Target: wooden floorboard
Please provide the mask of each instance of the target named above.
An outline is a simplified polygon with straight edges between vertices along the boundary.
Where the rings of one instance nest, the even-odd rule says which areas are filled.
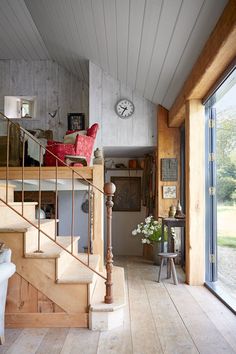
[[[50,328],[46,334],[45,335],[39,347],[36,352],[36,354],[57,354],[61,353],[63,347],[69,331],[69,328]]]
[[[19,336],[23,330],[24,329],[20,329],[17,328],[13,329],[7,329],[5,332],[5,341],[4,345],[0,345],[0,354],[5,354],[7,351],[9,349]]]
[[[162,283],[157,283],[158,267],[141,258],[129,257],[120,257],[115,260],[116,265],[125,267],[126,290],[128,299],[125,311],[124,326],[108,332],[92,332],[86,329],[74,328],[26,329],[6,329],[6,343],[0,347],[0,354],[111,354],[163,354],[191,354],[196,353],[207,354],[236,353],[236,317],[212,294],[205,287],[191,287],[183,283],[185,274],[178,268],[178,277],[180,284],[176,287],[171,279],[165,279],[165,269],[163,273]]]

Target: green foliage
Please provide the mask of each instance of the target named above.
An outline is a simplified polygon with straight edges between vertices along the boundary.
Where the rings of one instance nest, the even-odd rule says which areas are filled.
[[[227,247],[236,248],[236,237],[230,237],[222,236],[217,238],[217,244],[220,246]]]
[[[225,177],[221,176],[223,177],[219,177],[217,181],[217,197],[219,201],[224,201],[222,202],[229,201],[230,201],[234,199],[236,190],[236,179],[227,176]]]
[[[230,109],[217,114],[217,140],[216,138],[217,146],[217,196],[218,200],[223,202],[235,200],[236,196],[236,153],[235,155],[236,147],[236,125],[235,112]]]

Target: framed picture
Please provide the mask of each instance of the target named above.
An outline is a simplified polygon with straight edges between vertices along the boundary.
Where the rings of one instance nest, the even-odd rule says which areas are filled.
[[[176,199],[176,186],[163,186],[163,199]]]
[[[141,177],[111,177],[111,182],[113,182],[114,183],[116,187],[116,191],[113,200],[114,204],[113,209],[113,211],[140,211],[141,209]]]
[[[67,118],[68,116],[68,130],[84,130],[85,128],[85,115],[82,113],[68,113]]]

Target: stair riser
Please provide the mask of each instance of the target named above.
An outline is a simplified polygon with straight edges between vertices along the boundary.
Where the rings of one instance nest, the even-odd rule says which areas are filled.
[[[70,263],[73,259],[73,256],[67,252],[66,251],[62,251],[59,258],[57,260],[57,279],[59,279],[61,275],[62,275],[66,268]],[[76,256],[78,252],[78,241],[75,241],[73,245],[73,252]],[[69,246],[68,245],[67,250],[71,252],[71,246]]]
[[[33,228],[26,232],[25,237],[25,252],[28,253],[33,252],[38,246],[38,230]],[[52,219],[52,222],[46,224],[42,224],[40,225],[40,229],[44,231],[46,233],[53,238],[55,237],[55,223]],[[40,243],[42,247],[45,243],[46,243],[50,242],[49,238],[42,233],[40,233]]]
[[[13,202],[14,200],[14,189],[16,189],[12,186],[9,186],[8,184],[8,202]],[[0,198],[4,200],[5,202],[6,200],[6,187],[2,185],[0,187]]]
[[[23,223],[21,222],[25,220],[14,211],[3,203],[0,203],[0,216],[1,214],[0,223],[0,228],[16,227],[17,223]],[[33,205],[24,205],[24,217],[30,220],[30,221],[35,220],[35,206]],[[22,213],[22,206],[20,205],[12,205],[12,206],[17,212]]]

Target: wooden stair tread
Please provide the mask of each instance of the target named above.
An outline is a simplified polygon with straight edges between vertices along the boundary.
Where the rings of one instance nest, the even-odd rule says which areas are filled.
[[[91,270],[75,259],[73,259],[69,265],[67,267],[61,276],[57,279],[57,283],[92,283],[94,279],[95,273]],[[98,269],[99,259],[99,255],[90,255],[90,259],[89,264],[90,267],[96,270]],[[83,253],[79,253],[77,256],[84,262],[87,263],[87,254]]]
[[[32,225],[27,222],[28,221],[23,220],[18,222],[14,221],[14,226],[9,227],[5,228],[0,228],[0,232],[8,232],[12,231],[17,232],[25,232],[29,230],[29,229],[33,229],[37,230]],[[41,225],[44,225],[50,223],[55,223],[55,219],[41,219],[40,222]],[[38,226],[38,219],[33,219],[35,220],[29,220],[36,226]],[[59,221],[57,218],[57,222]]]
[[[59,258],[62,252],[65,252],[60,246],[54,243],[49,238],[48,242],[42,245],[41,250],[44,252],[42,253],[28,252],[24,254],[26,258]],[[71,238],[72,237],[67,236],[57,236],[56,241],[61,245],[65,248],[67,248],[70,252]],[[77,243],[80,238],[79,236],[75,236],[74,239],[74,244]]]
[[[30,206],[30,205],[34,206],[38,205],[38,202],[25,202],[23,203],[25,207],[26,206]],[[17,206],[20,205],[21,207],[22,203],[22,202],[8,202],[7,204],[11,206],[15,206],[13,205]],[[4,203],[0,203],[1,206],[6,206],[6,204]]]

